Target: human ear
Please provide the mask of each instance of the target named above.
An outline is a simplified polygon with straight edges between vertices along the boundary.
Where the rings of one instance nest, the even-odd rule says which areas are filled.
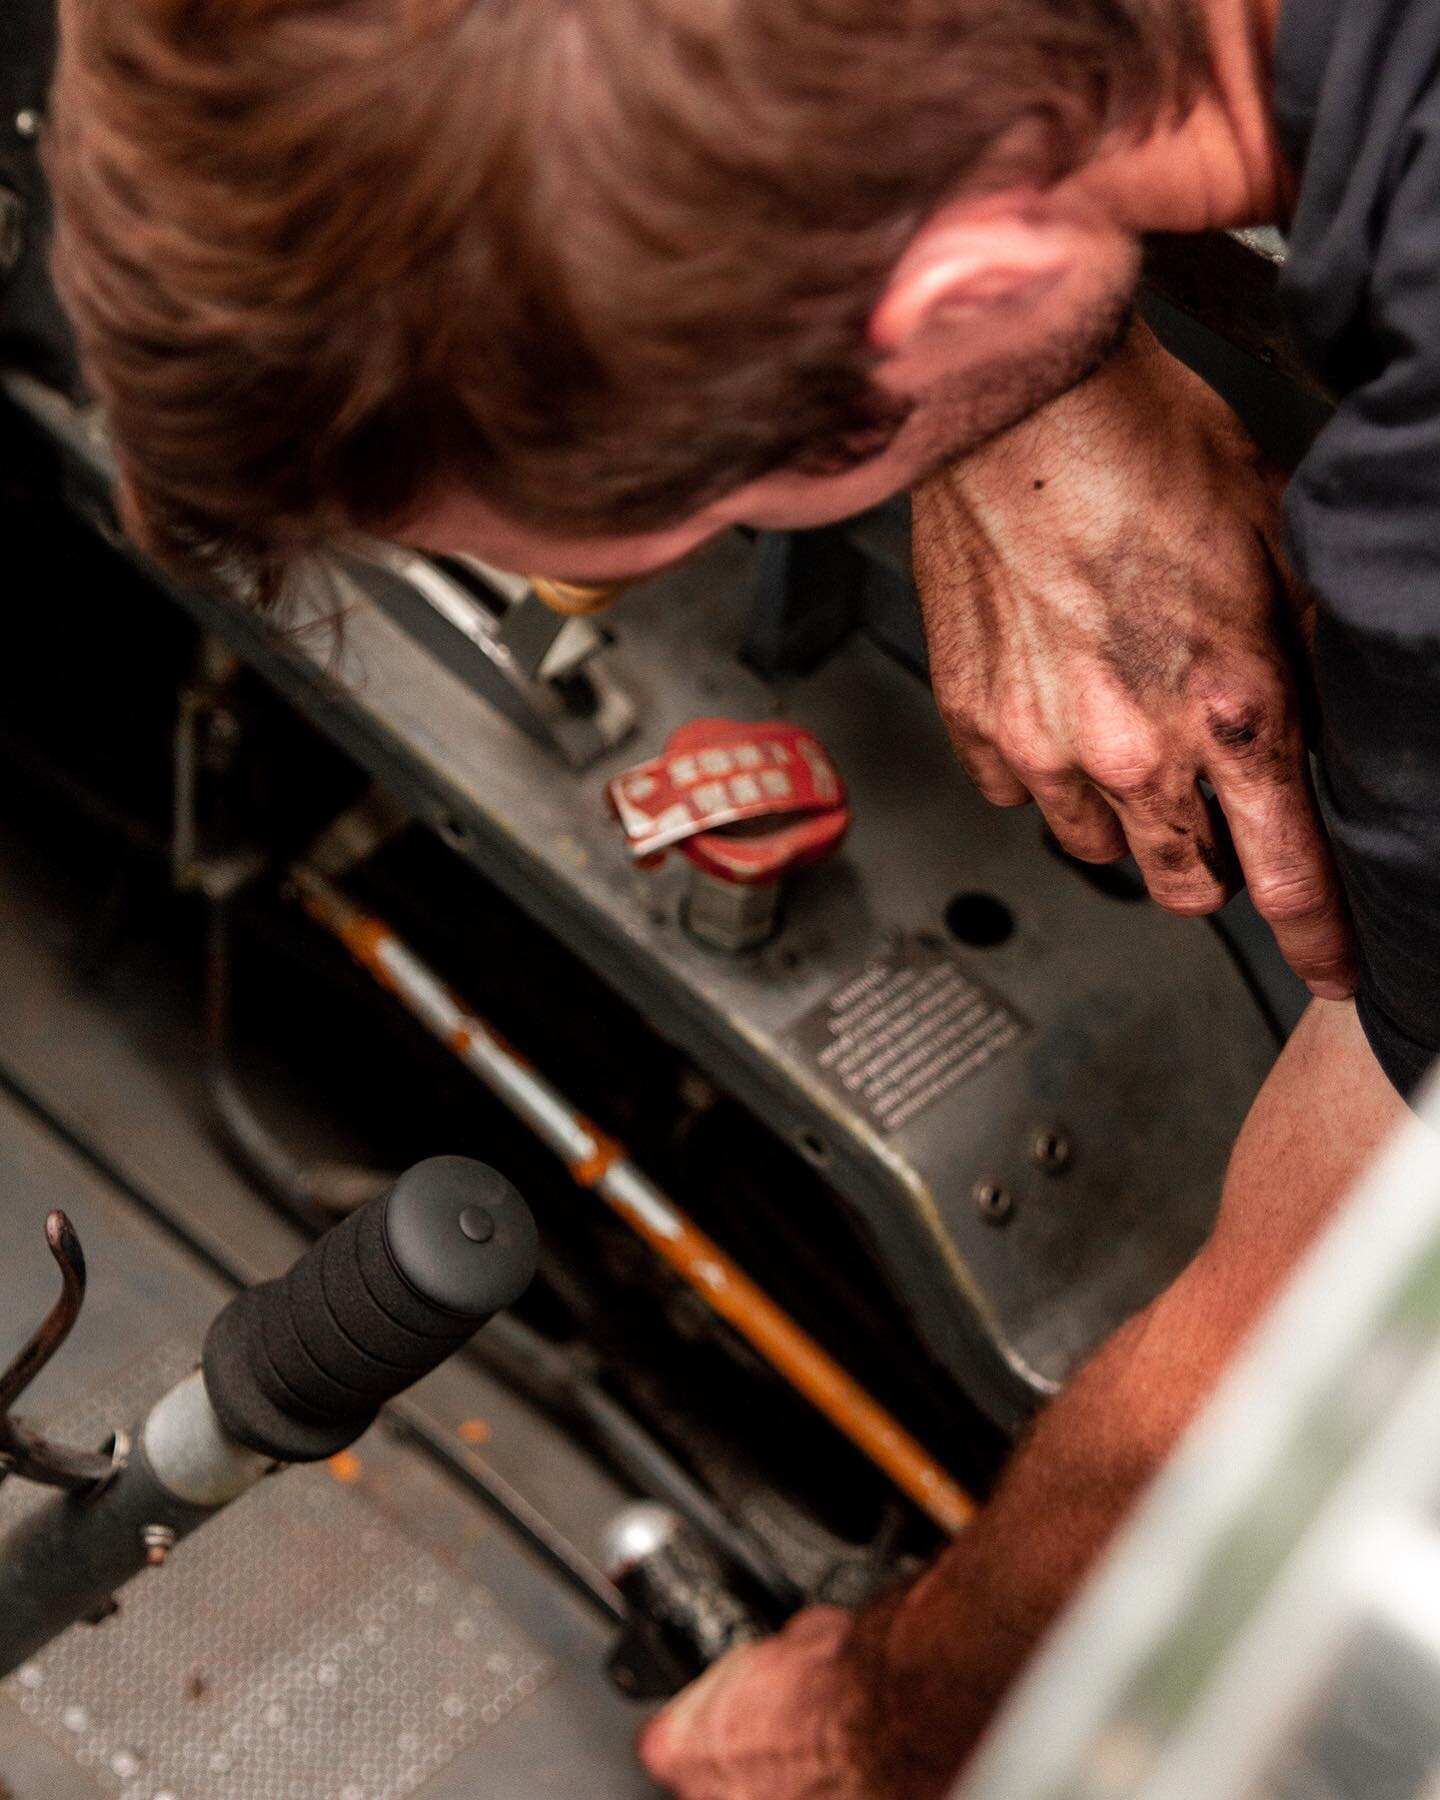
[[[883,355],[898,356],[934,329],[975,323],[984,315],[1011,314],[1041,301],[1074,266],[1080,244],[1073,222],[1052,213],[1032,195],[958,204],[942,209],[921,227],[900,258],[869,323],[870,344]]]

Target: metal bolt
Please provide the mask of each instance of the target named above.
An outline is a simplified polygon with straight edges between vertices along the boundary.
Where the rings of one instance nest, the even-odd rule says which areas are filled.
[[[1069,1138],[1064,1132],[1054,1127],[1045,1127],[1036,1132],[1032,1141],[1031,1153],[1035,1164],[1048,1174],[1058,1174],[1068,1167],[1073,1157],[1073,1147]]]
[[[31,108],[24,108],[17,113],[14,120],[14,128],[17,135],[24,140],[34,140],[39,134],[41,119],[39,112]]]
[[[172,1527],[161,1524],[145,1524],[141,1530],[141,1540],[146,1552],[146,1561],[149,1566],[156,1567],[163,1565],[176,1541],[176,1534]]]
[[[993,1224],[1002,1224],[1012,1215],[1014,1202],[1009,1189],[994,1182],[981,1181],[972,1190],[974,1202],[982,1218]]]

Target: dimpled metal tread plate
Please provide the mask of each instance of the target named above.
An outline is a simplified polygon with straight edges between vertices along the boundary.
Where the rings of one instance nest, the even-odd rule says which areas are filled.
[[[479,1586],[449,1568],[322,1468],[295,1469],[263,1484],[175,1550],[167,1567],[124,1590],[120,1614],[97,1628],[77,1626],[0,1685],[29,1719],[91,1774],[100,1789],[128,1800],[400,1800],[547,1681],[552,1669]],[[167,1344],[49,1425],[59,1439],[94,1444],[119,1420],[131,1420],[195,1364],[195,1354]],[[42,1495],[12,1481],[0,1488],[0,1529]]]

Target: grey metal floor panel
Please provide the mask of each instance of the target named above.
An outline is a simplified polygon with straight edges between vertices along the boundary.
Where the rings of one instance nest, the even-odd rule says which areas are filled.
[[[5,1682],[6,1695],[107,1792],[138,1800],[403,1800],[553,1677],[555,1666],[521,1635],[488,1593],[439,1559],[328,1468],[296,1470],[263,1485],[174,1552],[162,1571],[133,1583],[114,1619],[66,1634]],[[139,1360],[54,1421],[66,1441],[92,1443],[194,1367],[195,1352],[172,1342]],[[0,1526],[43,1499],[13,1482],[0,1491]]]
[[[541,1566],[426,1460],[379,1427],[360,1444],[349,1487],[326,1471],[290,1472],[176,1552],[173,1565],[141,1580],[121,1620],[73,1633],[0,1691],[0,1800],[93,1800],[96,1793],[181,1800],[380,1800],[417,1792],[426,1800],[635,1800],[654,1792],[629,1755],[640,1714],[603,1683],[606,1633]],[[284,1232],[220,1164],[154,1055],[158,1023],[116,1013],[66,984],[64,935],[15,883],[0,846],[0,1066],[36,1080],[72,1128],[83,1128],[118,1166],[191,1193],[213,1231],[271,1272],[289,1254]],[[57,1280],[40,1234],[45,1211],[63,1204],[81,1234],[91,1269],[90,1297],[72,1340],[26,1399],[34,1415],[59,1419],[159,1348],[194,1345],[228,1291],[222,1283],[16,1100],[0,1092],[0,1358],[8,1354],[52,1300]],[[614,1494],[603,1480],[579,1480],[557,1435],[488,1384],[451,1365],[434,1380],[434,1410],[443,1418],[489,1417],[512,1480],[534,1462],[539,1490],[568,1491],[571,1530],[597,1527]],[[238,1607],[247,1566],[257,1615],[242,1634]],[[167,1371],[154,1366],[142,1384],[162,1388]],[[143,1651],[126,1649],[126,1631],[145,1639]]]

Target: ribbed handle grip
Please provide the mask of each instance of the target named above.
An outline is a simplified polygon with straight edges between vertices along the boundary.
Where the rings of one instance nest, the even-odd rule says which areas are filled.
[[[219,1313],[206,1338],[203,1362],[206,1390],[225,1429],[242,1444],[286,1462],[314,1461],[333,1454],[360,1436],[384,1403],[444,1361],[498,1311],[520,1297],[533,1277],[538,1261],[538,1234],[529,1210],[514,1188],[493,1169],[463,1157],[436,1157],[414,1166],[384,1195],[331,1229],[283,1276],[240,1293]]]

